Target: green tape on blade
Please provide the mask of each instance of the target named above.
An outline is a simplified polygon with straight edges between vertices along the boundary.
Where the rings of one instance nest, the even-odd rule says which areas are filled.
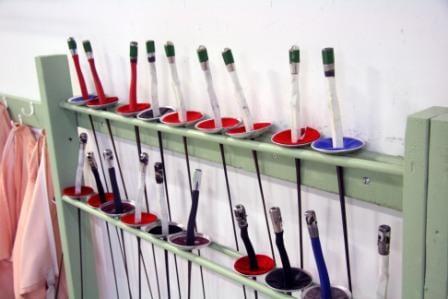
[[[289,59],[290,63],[299,63],[300,61],[300,51],[298,47],[293,45],[289,51]]]
[[[152,40],[148,40],[146,43],[146,50],[148,54],[153,53],[155,53],[155,42]]]
[[[171,57],[175,56],[175,50],[174,46],[172,42],[167,42],[164,47],[165,48],[165,52],[167,57]]]
[[[134,42],[134,41],[130,43],[130,57],[133,58],[137,58],[138,52],[138,46],[137,42]]]
[[[87,52],[92,52],[92,49],[91,44],[89,40],[85,40],[84,42],[83,40],[83,47],[86,53]]]
[[[202,63],[203,62],[207,62],[208,60],[208,55],[206,47],[202,46],[200,46],[197,50],[198,57],[200,62]]]
[[[226,65],[233,64],[234,62],[234,60],[231,50],[232,49],[226,48],[222,53],[223,58]]]
[[[334,64],[334,49],[332,48],[326,48],[322,50],[322,54],[323,64]]]
[[[75,50],[77,49],[77,45],[75,40],[73,39],[75,38],[70,37],[67,42],[68,42],[68,46],[70,50]]]

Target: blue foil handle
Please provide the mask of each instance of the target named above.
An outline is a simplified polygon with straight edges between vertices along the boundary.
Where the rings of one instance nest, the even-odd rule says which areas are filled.
[[[311,241],[314,256],[318,271],[320,281],[321,299],[331,299],[331,285],[329,276],[325,261],[323,254],[318,230],[317,221],[316,215],[314,211],[310,210],[311,211],[306,211],[305,215]]]

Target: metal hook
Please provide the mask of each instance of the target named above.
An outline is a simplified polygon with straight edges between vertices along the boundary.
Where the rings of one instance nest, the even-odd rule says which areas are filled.
[[[34,115],[34,106],[33,102],[30,102],[29,104],[30,110],[29,112],[25,112],[25,110],[22,106],[21,110],[21,113],[23,116],[30,117],[33,115]]]

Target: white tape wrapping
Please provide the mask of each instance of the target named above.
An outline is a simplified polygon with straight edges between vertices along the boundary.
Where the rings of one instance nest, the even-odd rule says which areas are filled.
[[[376,298],[379,299],[386,299],[387,297],[387,293],[389,278],[389,255],[380,255],[379,258],[379,274],[378,279],[377,294]]]
[[[151,81],[151,101],[153,113],[153,116],[156,117],[160,116],[159,102],[158,99],[158,83],[155,62],[154,63],[150,63]]]
[[[175,63],[169,63],[172,80],[174,93],[176,98],[179,117],[180,122],[185,122],[187,119],[186,115],[186,111],[183,100],[183,96],[178,75],[177,68]]]
[[[301,137],[300,130],[300,99],[299,84],[298,75],[296,74],[292,74],[291,81],[292,88],[291,93],[291,140],[293,143],[297,142],[300,138]]]
[[[85,144],[81,144],[80,146],[78,158],[78,163],[76,171],[75,184],[75,194],[80,194],[81,192],[82,183],[83,177],[84,159],[85,153]]]
[[[220,109],[213,83],[213,81],[211,73],[209,69],[208,69],[204,71],[204,72],[207,85],[207,91],[209,95],[209,98],[212,109],[213,110],[215,125],[216,128],[220,128],[222,127],[222,123]]]
[[[246,132],[252,131],[253,129],[253,121],[247,102],[237,74],[235,70],[229,73],[233,82],[239,107],[241,112]]]
[[[167,235],[169,231],[169,225],[168,220],[169,222],[169,216],[167,204],[165,196],[165,191],[163,183],[161,184],[157,184],[158,186],[158,191],[160,204],[161,214],[161,220],[160,218],[161,223],[162,233],[163,235]]]
[[[139,175],[138,186],[137,193],[137,197],[135,203],[135,220],[136,224],[141,222],[141,218],[143,201],[144,194],[145,180],[146,174],[145,176],[146,167],[141,167]]]
[[[327,77],[328,81],[329,98],[329,102],[328,102],[331,119],[330,119],[333,148],[341,148],[344,146],[343,141],[343,133],[342,122],[341,118],[340,109],[337,97],[335,79],[334,77]]]

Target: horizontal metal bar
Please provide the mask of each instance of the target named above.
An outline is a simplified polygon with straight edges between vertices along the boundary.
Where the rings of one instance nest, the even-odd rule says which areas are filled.
[[[96,110],[90,108],[72,105],[66,102],[62,102],[60,106],[65,109],[106,119],[113,121],[172,134],[178,135],[200,140],[204,140],[216,143],[262,152],[279,155],[338,166],[368,170],[380,173],[403,176],[403,162],[401,157],[397,157],[381,155],[385,157],[382,161],[372,159],[372,155],[368,153],[356,153],[342,156],[334,155],[325,155],[307,148],[301,149],[293,149],[283,148],[270,143],[250,140],[242,140],[220,135],[207,134],[193,129],[181,128],[175,128],[159,123],[151,123],[133,118],[124,117],[112,112]]]
[[[118,220],[114,219],[95,209],[81,201],[75,200],[63,195],[62,200],[65,203],[75,207],[93,216],[101,219],[109,223],[126,231],[131,234],[139,237],[143,240],[147,241],[180,257],[231,280],[239,284],[241,284],[256,290],[270,298],[276,298],[280,299],[287,298],[294,298],[294,297],[283,294],[271,289],[266,285],[255,281],[239,274],[234,271],[220,265],[214,262],[189,252],[180,249],[172,245],[167,242],[151,236],[151,235],[141,230],[130,227]],[[227,247],[214,242],[209,246],[209,248],[232,258],[236,258],[241,256],[241,254]]]

